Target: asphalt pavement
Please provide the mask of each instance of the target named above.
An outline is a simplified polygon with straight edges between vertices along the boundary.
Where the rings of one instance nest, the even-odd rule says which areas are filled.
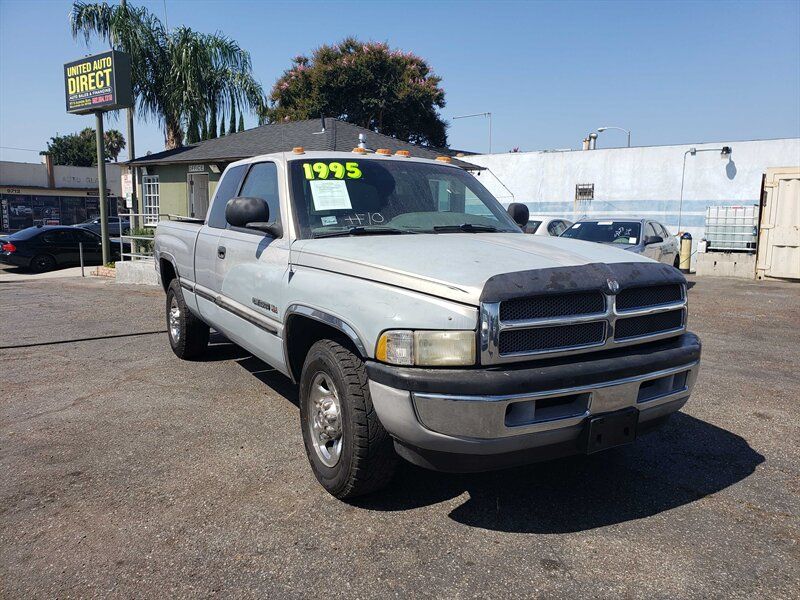
[[[295,386],[217,334],[204,361],[182,362],[171,353],[164,331],[164,298],[161,289],[117,284],[97,278],[2,281],[0,290],[0,598],[90,597],[433,598],[800,598],[800,285],[705,278],[690,289],[690,327],[704,340],[703,364],[693,398],[665,427],[632,445],[598,454],[481,475],[444,475],[405,465],[389,490],[349,505],[332,498],[316,483],[303,452]]]

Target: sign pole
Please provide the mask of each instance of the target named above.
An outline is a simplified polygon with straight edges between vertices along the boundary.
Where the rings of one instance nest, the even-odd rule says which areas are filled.
[[[103,111],[95,111],[96,121],[96,137],[98,172],[98,181],[101,227],[102,251],[102,261],[104,266],[110,262],[110,253],[108,229],[107,201],[106,188],[105,154],[104,147]]]

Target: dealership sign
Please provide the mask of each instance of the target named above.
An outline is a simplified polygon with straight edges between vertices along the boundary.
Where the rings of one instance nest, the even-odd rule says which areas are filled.
[[[64,64],[64,77],[67,113],[83,114],[131,107],[133,102],[131,85],[130,60],[127,54],[115,50],[102,53]]]

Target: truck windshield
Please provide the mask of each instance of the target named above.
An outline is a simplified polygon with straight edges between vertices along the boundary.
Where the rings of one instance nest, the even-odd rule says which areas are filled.
[[[311,159],[291,161],[289,165],[293,205],[301,238],[318,237],[331,237],[335,235],[399,233],[521,232],[496,199],[471,175],[461,169],[449,166],[394,159],[364,159],[358,160]]]
[[[603,243],[609,243],[629,245],[639,243],[641,226],[639,222],[619,221],[582,221],[574,224],[560,236],[564,237]]]

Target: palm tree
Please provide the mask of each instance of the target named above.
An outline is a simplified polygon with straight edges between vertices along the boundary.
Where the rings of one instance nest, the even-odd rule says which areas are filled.
[[[121,132],[115,129],[109,129],[104,132],[104,139],[105,151],[108,158],[115,162],[116,162],[119,154],[126,146],[126,142]]]
[[[203,34],[186,27],[179,27],[168,31],[157,17],[143,7],[132,7],[127,4],[111,6],[105,3],[74,2],[70,17],[72,34],[75,39],[82,35],[87,43],[94,34],[131,57],[133,90],[138,110],[146,117],[155,118],[164,129],[166,149],[182,146],[185,131],[193,129],[200,122],[216,123],[217,111],[224,112],[234,106],[261,114],[265,105],[264,91],[253,76],[250,55],[233,40],[221,34]]]

